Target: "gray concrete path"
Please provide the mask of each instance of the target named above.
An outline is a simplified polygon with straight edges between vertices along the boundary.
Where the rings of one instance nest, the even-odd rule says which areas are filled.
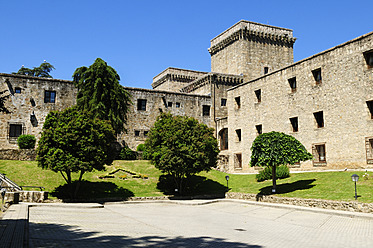
[[[29,208],[29,247],[229,247],[352,247],[373,247],[373,219],[368,216],[360,215],[343,216],[327,212],[313,212],[295,208],[282,208],[259,204],[244,204],[240,202],[226,201],[221,201],[209,204],[202,201],[187,201],[177,204],[172,204],[164,202],[128,204],[109,204],[102,208],[76,207],[68,205],[50,207],[46,205],[35,206]]]

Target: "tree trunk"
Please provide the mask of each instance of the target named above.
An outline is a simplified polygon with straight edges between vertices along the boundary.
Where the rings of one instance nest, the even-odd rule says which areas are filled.
[[[81,184],[82,177],[85,172],[86,171],[81,170],[80,173],[79,179],[76,186],[74,193],[74,198],[76,198],[78,192],[80,187],[80,182]]]
[[[273,184],[272,193],[276,193],[276,166],[274,165],[272,165],[272,180]]]

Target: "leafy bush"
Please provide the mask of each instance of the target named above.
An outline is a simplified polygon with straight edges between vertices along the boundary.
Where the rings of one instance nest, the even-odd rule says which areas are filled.
[[[140,144],[138,145],[136,150],[139,151],[145,151],[145,145],[144,144]]]
[[[128,146],[124,146],[121,150],[119,155],[119,159],[122,160],[136,160],[136,152],[131,150]]]
[[[35,148],[36,139],[35,138],[33,135],[20,135],[17,140],[18,145],[20,149],[31,149]]]
[[[149,159],[148,152],[147,152],[145,144],[140,144],[138,145],[136,150],[139,152],[142,152],[142,159],[147,160]]]
[[[272,179],[272,167],[270,166],[268,166],[263,169],[265,170],[260,171],[259,174],[256,175],[256,180],[259,182]],[[284,165],[280,165],[282,166],[278,166],[276,170],[276,178],[279,179],[290,177],[290,174],[288,166]]]

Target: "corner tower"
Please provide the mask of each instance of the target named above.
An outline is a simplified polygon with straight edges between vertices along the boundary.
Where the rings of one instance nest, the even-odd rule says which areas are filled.
[[[268,25],[241,20],[237,23],[216,37],[212,39],[210,48],[208,49],[211,56],[211,71],[221,73],[243,75],[246,80],[250,80],[261,76],[275,70],[293,63],[293,45],[295,41],[292,30]]]

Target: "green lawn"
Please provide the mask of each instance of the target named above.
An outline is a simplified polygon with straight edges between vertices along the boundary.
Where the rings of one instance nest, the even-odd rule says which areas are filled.
[[[108,167],[106,171],[100,172],[94,172],[85,174],[83,179],[87,181],[83,184],[80,196],[86,198],[120,197],[125,198],[132,196],[161,196],[167,193],[172,193],[172,191],[166,189],[170,182],[164,177],[159,178],[162,174],[147,161],[115,161],[113,165]],[[301,173],[291,174],[290,178],[278,180],[278,196],[324,199],[350,201],[354,200],[354,184],[351,179],[351,175],[355,173],[360,176],[357,187],[359,197],[358,202],[373,202],[373,172],[367,172],[371,175],[369,180],[364,180],[363,177],[364,172],[348,172],[325,172]],[[0,160],[0,172],[5,174],[12,180],[20,185],[44,186],[48,192],[52,192],[52,197],[64,198],[60,194],[65,190],[64,181],[61,175],[48,170],[43,170],[37,166],[36,162],[32,161],[12,161]],[[190,193],[195,195],[208,194],[221,194],[225,192],[226,186],[225,173],[213,170],[208,173],[202,173],[192,178],[188,189]],[[268,181],[258,183],[255,179],[255,175],[242,175],[230,174],[229,185],[230,191],[256,194],[260,193],[269,194],[271,188],[272,182]],[[147,175],[149,179],[135,178],[122,170],[130,171],[138,174]],[[122,169],[115,173],[113,178],[99,179],[99,176],[106,175],[117,169]],[[121,175],[127,175],[127,180],[120,179]]]

